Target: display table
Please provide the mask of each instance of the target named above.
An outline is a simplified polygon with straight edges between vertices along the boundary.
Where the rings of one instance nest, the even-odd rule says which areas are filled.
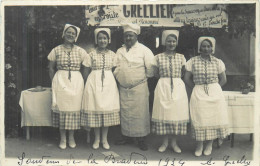
[[[242,94],[241,92],[235,91],[223,91],[227,104],[228,108],[229,120],[229,131],[231,134],[231,145],[233,148],[234,140],[234,134],[252,134],[254,131],[254,103],[255,97],[254,99],[255,93],[253,92],[248,93],[250,94]],[[252,140],[252,135],[250,135],[250,136]]]
[[[26,127],[26,139],[30,140],[29,130],[29,126],[52,126],[52,116],[51,109],[52,97],[51,88],[43,88],[46,90],[39,92],[35,92],[29,91],[35,89],[33,88],[31,89],[25,90],[21,92],[21,94],[19,104],[21,108],[22,112],[21,113],[21,127]]]
[[[29,140],[30,138],[30,126],[52,126],[52,114],[51,110],[52,98],[52,93],[51,88],[43,88],[46,90],[39,92],[32,92],[31,90],[35,89],[34,88],[30,88],[32,89],[25,90],[21,92],[21,94],[19,104],[21,108],[22,112],[21,113],[21,127],[25,127],[26,129],[26,139]],[[87,131],[87,142],[90,143],[90,133],[91,132]]]

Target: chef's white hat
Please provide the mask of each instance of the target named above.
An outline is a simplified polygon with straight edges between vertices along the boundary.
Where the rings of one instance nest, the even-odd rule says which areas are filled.
[[[177,41],[178,41],[179,35],[179,31],[177,30],[164,30],[162,33],[162,37],[161,42],[162,40],[162,45],[165,45],[165,42],[168,35],[172,34],[176,36],[177,37]]]
[[[100,31],[104,31],[107,32],[109,40],[108,38],[108,42],[111,43],[111,32],[109,28],[97,28],[97,30],[96,28],[94,32],[95,38],[95,44],[97,44],[97,36]]]
[[[140,34],[141,30],[139,25],[130,23],[126,23],[128,24],[122,24],[124,31],[125,32],[130,31],[136,33],[138,36]]]
[[[215,49],[216,41],[214,37],[203,36],[199,38],[198,41],[198,53],[200,53],[200,49],[201,45],[202,42],[207,39],[208,40],[212,43],[212,53],[215,53]]]
[[[76,26],[69,24],[65,24],[65,25],[62,35],[62,39],[64,36],[65,32],[69,27],[73,27],[76,28],[77,32],[76,38],[75,39],[75,43],[77,40],[80,32],[80,28]]]

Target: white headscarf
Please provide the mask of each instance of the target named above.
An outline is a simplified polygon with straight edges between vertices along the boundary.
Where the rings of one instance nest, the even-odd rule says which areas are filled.
[[[97,30],[96,28],[94,32],[95,38],[95,44],[97,44],[97,36],[100,31],[104,31],[108,33],[108,38],[109,36],[108,43],[111,43],[111,32],[109,28],[97,28]]]
[[[69,24],[65,24],[65,25],[62,35],[62,39],[64,36],[65,32],[69,27],[73,27],[77,29],[77,34],[75,39],[75,43],[77,40],[80,32],[80,28],[76,26]]]
[[[172,34],[176,36],[177,38],[177,42],[178,44],[179,32],[178,30],[164,30],[162,33],[162,40],[161,38],[162,45],[165,45],[165,42],[168,35]]]
[[[124,33],[128,31],[130,31],[136,33],[138,36],[140,34],[141,30],[139,25],[130,23],[126,23],[128,24],[122,24],[124,31]]]
[[[202,43],[205,39],[209,39],[207,40],[211,41],[212,45],[212,53],[214,54],[215,53],[215,49],[216,41],[214,37],[203,36],[199,38],[198,41],[198,53],[200,53],[201,42]]]

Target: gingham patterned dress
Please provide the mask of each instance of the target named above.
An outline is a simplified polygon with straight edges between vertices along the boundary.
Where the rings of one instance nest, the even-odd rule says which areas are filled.
[[[186,60],[184,55],[177,53],[174,55],[169,55],[162,53],[155,56],[155,60],[154,64],[155,70],[153,71],[158,71],[160,78],[157,84],[155,91],[153,108],[152,117],[152,132],[158,135],[174,134],[175,135],[187,135],[187,124],[189,121],[189,116],[188,99],[186,90],[185,85],[181,78],[181,71],[182,67],[186,64]]]
[[[228,114],[224,96],[221,88],[218,82],[218,74],[219,74],[225,71],[225,66],[223,62],[210,54],[210,60],[204,60],[201,56],[197,56],[192,58],[187,62],[186,66],[186,70],[192,73],[195,86],[193,89],[190,101],[190,110],[192,126],[192,136],[195,140],[199,141],[212,140],[218,138],[225,138],[229,134],[228,129]]]
[[[48,60],[56,62],[56,66],[58,70],[55,74],[52,83],[52,99],[53,121],[53,126],[61,129],[72,130],[80,129],[80,114],[82,98],[84,86],[84,81],[80,72],[80,68],[83,61],[87,54],[85,50],[75,45],[73,47],[71,50],[66,49],[63,45],[59,45],[52,50],[48,56]]]
[[[120,112],[119,94],[116,82],[114,76],[112,72],[112,67],[116,67],[115,53],[109,50],[105,53],[100,53],[96,50],[95,50],[89,54],[83,63],[85,66],[90,67],[92,71],[88,77],[85,87],[84,92],[82,106],[81,122],[81,126],[89,128],[94,127],[105,127],[112,126],[120,124],[120,117],[119,110]]]

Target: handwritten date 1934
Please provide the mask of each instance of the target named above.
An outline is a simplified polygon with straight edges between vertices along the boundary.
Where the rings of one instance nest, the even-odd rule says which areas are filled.
[[[172,159],[172,160],[167,157],[165,160],[161,159],[159,160],[158,165],[159,166],[183,166],[185,163],[182,159],[178,160],[175,158]]]

